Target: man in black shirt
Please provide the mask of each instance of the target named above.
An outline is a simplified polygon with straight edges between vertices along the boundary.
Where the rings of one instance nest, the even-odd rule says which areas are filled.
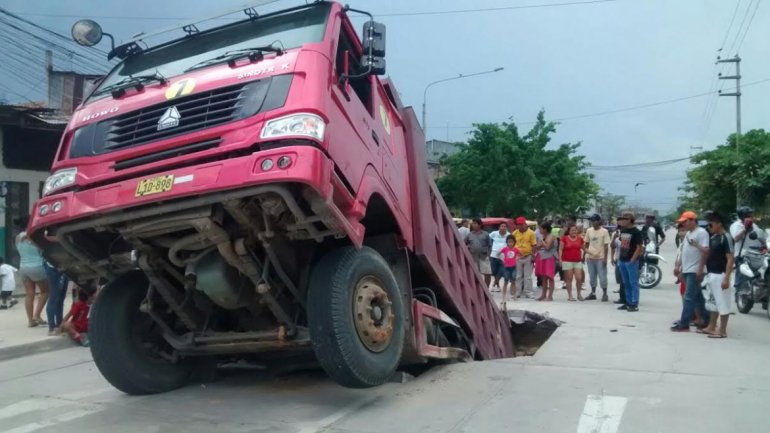
[[[642,229],[642,233],[645,239],[645,244],[650,242],[654,242],[655,246],[655,250],[656,254],[659,254],[659,247],[666,239],[664,231],[660,225],[655,219],[655,215],[645,215],[645,223]]]
[[[715,304],[717,311],[710,311],[710,319],[706,328],[701,332],[707,334],[709,338],[727,338],[726,329],[730,313],[730,304],[732,297],[732,287],[729,283],[734,260],[734,248],[733,239],[725,230],[723,217],[715,212],[707,212],[706,217],[709,227],[710,237],[708,255],[706,263],[707,274],[705,280],[709,295],[709,303]],[[716,327],[718,316],[720,324],[718,331]]]
[[[633,213],[623,213],[617,220],[620,227],[620,249],[617,266],[619,267],[621,273],[626,294],[626,304],[619,307],[618,309],[624,309],[630,312],[638,311],[639,295],[639,285],[638,278],[639,265],[638,261],[642,254],[644,238],[641,231],[635,227],[634,221],[635,217]]]

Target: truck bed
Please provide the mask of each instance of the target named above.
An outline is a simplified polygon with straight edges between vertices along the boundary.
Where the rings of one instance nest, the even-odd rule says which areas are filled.
[[[400,113],[404,122],[409,172],[410,177],[414,242],[414,252],[434,282],[433,290],[448,304],[447,313],[453,314],[475,345],[478,359],[493,359],[513,356],[513,344],[509,320],[504,312],[500,310],[490,295],[482,276],[476,268],[468,250],[461,239],[447,207],[435,183],[429,173],[425,153],[425,138],[412,107],[405,107]]]

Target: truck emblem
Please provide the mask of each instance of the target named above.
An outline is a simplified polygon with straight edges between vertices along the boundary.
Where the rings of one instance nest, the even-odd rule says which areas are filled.
[[[176,106],[172,106],[164,112],[164,114],[159,118],[157,129],[158,131],[178,126],[181,116]]]

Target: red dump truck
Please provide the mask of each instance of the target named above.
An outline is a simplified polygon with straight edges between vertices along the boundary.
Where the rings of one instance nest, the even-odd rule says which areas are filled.
[[[509,321],[492,300],[457,233],[451,217],[426,167],[424,135],[411,108],[403,105],[391,80],[378,78],[385,72],[385,26],[369,19],[359,39],[347,14],[355,11],[334,2],[316,2],[266,14],[247,8],[242,20],[202,31],[195,22],[112,46],[109,56],[121,59],[75,112],[64,134],[41,200],[35,204],[29,228],[30,237],[43,248],[45,257],[81,284],[103,284],[92,311],[90,335],[93,358],[102,375],[115,387],[131,395],[164,392],[184,385],[199,360],[249,359],[269,367],[295,362],[317,362],[336,382],[349,387],[371,387],[387,381],[398,368],[441,361],[503,358],[514,354]],[[83,45],[95,45],[106,35],[94,21],[82,20],[73,25],[73,38]],[[169,39],[150,47],[146,41],[162,35]]]

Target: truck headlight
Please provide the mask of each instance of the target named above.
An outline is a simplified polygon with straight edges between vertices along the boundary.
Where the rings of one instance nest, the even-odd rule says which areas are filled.
[[[261,135],[263,139],[287,136],[307,136],[322,141],[324,136],[325,124],[322,118],[316,115],[307,113],[300,113],[279,118],[268,121],[262,130]]]
[[[43,191],[44,196],[49,194],[54,191],[71,185],[75,183],[77,172],[77,168],[69,168],[57,171],[47,178],[44,184]]]

